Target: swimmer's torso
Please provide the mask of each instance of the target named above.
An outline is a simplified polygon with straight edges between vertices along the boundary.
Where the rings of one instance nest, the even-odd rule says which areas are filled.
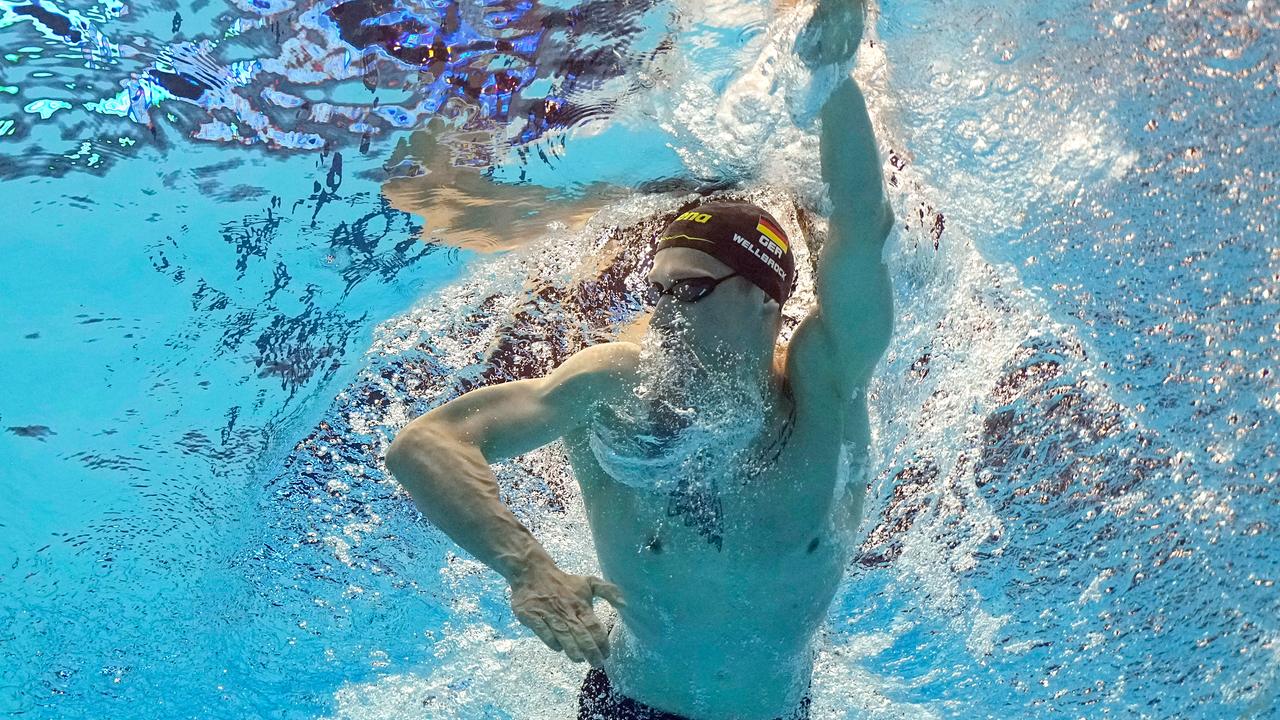
[[[796,411],[791,432],[777,459],[748,478],[732,470],[719,477],[713,497],[700,497],[715,504],[714,522],[679,490],[660,481],[648,487],[616,481],[603,468],[591,446],[592,427],[565,436],[565,445],[579,483],[604,577],[619,586],[628,604],[610,638],[611,655],[605,667],[619,691],[641,702],[694,718],[770,718],[786,713],[798,703],[810,679],[810,641],[823,620],[849,557],[849,542],[860,518],[865,479],[862,472],[869,433],[864,399],[845,402],[799,378],[791,378]],[[778,396],[760,436],[765,447],[780,436],[791,401]],[[600,423],[617,416],[604,413]]]

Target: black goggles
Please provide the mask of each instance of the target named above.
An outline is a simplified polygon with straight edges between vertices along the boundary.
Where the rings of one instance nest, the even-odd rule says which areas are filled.
[[[663,295],[670,295],[679,301],[688,303],[697,302],[711,293],[719,283],[730,278],[738,276],[738,271],[720,278],[699,277],[683,279],[673,282],[669,289],[663,289],[659,283],[650,283],[644,299],[648,305],[656,305]]]

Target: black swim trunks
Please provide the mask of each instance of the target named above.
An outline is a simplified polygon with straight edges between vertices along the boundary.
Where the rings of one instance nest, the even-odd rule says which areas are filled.
[[[578,720],[691,720],[691,719],[648,706],[626,697],[616,692],[604,671],[593,667],[588,673],[580,690]],[[775,720],[809,720],[810,699],[807,692],[799,706],[791,715]]]

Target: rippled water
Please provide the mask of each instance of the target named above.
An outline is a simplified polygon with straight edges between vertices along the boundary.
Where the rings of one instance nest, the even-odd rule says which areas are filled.
[[[0,473],[0,710],[21,717],[569,717],[583,669],[547,652],[511,617],[502,583],[420,519],[380,465],[389,437],[411,417],[476,385],[538,374],[633,318],[654,232],[698,188],[749,178],[748,189],[803,245],[823,237],[813,112],[834,76],[809,76],[788,54],[808,11],[754,3],[247,3],[144,6],[0,0],[0,194],[10,209],[0,281],[0,428],[7,461]],[[1280,716],[1280,504],[1276,435],[1280,253],[1277,248],[1278,6],[1263,2],[938,2],[883,6],[870,18],[857,72],[876,118],[899,227],[885,252],[895,280],[896,335],[870,389],[876,460],[858,554],[834,606],[814,683],[816,718],[1014,717],[1267,718]],[[557,446],[497,467],[505,498],[568,570],[594,570],[581,504]],[[812,294],[806,272],[784,338]]]

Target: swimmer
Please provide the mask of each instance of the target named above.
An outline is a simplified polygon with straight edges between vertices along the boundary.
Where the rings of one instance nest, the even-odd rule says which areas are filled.
[[[849,469],[865,468],[870,432],[864,389],[891,336],[893,318],[890,279],[880,253],[894,218],[884,195],[881,164],[865,102],[853,79],[845,79],[821,108],[820,166],[834,208],[817,262],[816,301],[784,348],[778,345],[782,307],[794,289],[796,271],[788,237],[773,215],[747,202],[707,202],[681,214],[663,231],[648,279],[652,308],[642,341],[601,343],[579,351],[546,376],[475,389],[415,419],[398,434],[385,456],[388,467],[429,521],[510,583],[514,615],[551,649],[591,665],[579,694],[579,719],[752,720],[808,718],[815,640],[851,556],[851,538],[861,517],[865,480]],[[491,464],[538,448],[562,438],[581,491],[603,578],[565,573],[500,499]],[[598,596],[616,608],[618,621],[607,628],[592,604]]]

